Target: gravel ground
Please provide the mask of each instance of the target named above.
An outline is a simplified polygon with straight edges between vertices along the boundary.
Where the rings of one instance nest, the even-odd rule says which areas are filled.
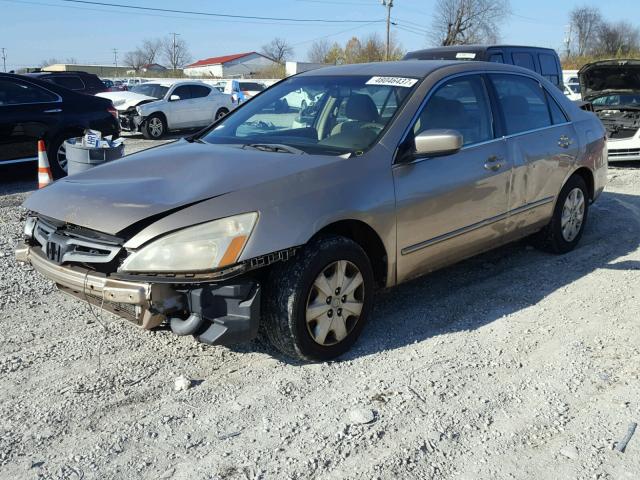
[[[148,332],[106,313],[91,312],[87,306],[56,291],[51,283],[14,261],[12,249],[21,236],[21,204],[31,183],[18,180],[0,184],[0,369],[0,479],[106,479],[467,479],[640,479],[640,430],[622,454],[613,448],[625,435],[630,423],[640,421],[640,328],[640,169],[612,168],[607,190],[591,209],[588,227],[578,250],[564,256],[547,255],[518,242],[378,295],[372,321],[353,351],[341,361],[321,364],[292,363],[259,341],[233,349],[203,346],[164,330]]]

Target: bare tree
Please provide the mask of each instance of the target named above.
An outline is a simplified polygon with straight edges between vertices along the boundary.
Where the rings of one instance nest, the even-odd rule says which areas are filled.
[[[444,46],[488,42],[497,40],[500,23],[510,14],[510,7],[509,0],[438,0],[433,17],[431,39],[434,43]]]
[[[597,55],[618,56],[624,56],[640,48],[640,32],[638,28],[633,26],[627,22],[622,21],[617,23],[601,22],[594,34],[595,39],[593,48],[593,52]]]
[[[154,39],[148,39],[144,40],[142,45],[140,49],[143,54],[145,58],[145,64],[153,64],[157,62],[159,57],[162,50],[163,43],[161,39],[158,38]]]
[[[61,63],[57,58],[53,57],[41,61],[39,66],[41,67],[45,67],[56,64]]]
[[[331,44],[325,39],[324,39],[313,42],[310,47],[307,56],[309,61],[315,63],[325,63],[328,54],[331,49]]]
[[[123,60],[125,65],[130,67],[137,71],[138,70],[147,63],[145,55],[143,51],[138,48],[137,50],[130,51],[126,53]]]
[[[570,25],[571,31],[575,35],[576,43],[576,55],[581,56],[587,54],[594,44],[596,35],[602,22],[602,17],[599,10],[595,7],[584,6],[573,9],[570,14]]]
[[[185,41],[180,38],[172,38],[174,37],[165,39],[162,45],[162,55],[168,67],[173,70],[181,69],[190,62],[192,58]]]
[[[261,51],[262,54],[272,59],[278,63],[284,63],[287,59],[291,57],[293,53],[293,49],[291,45],[284,39],[276,37],[269,43],[262,46]]]

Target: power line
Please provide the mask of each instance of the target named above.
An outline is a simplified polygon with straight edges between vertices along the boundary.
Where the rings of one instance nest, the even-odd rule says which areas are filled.
[[[59,0],[68,3],[94,5],[106,7],[112,7],[146,11],[152,11],[168,13],[174,13],[194,15],[216,17],[243,19],[274,21],[313,22],[311,23],[368,23],[372,20],[320,19],[309,19],[278,17],[269,17],[227,14],[208,12],[168,9],[153,7],[146,7],[131,5],[84,0]]]
[[[378,20],[365,24],[359,26],[343,30],[331,34],[325,35],[293,44],[292,47],[295,47],[303,44],[308,43],[338,35],[355,31],[355,30],[363,28],[367,26],[379,23],[385,20]]]

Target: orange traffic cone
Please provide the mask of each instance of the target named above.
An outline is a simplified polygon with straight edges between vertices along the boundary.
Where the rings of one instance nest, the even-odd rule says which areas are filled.
[[[53,178],[45,147],[45,144],[43,140],[38,140],[38,188],[42,188],[48,185],[53,182]]]

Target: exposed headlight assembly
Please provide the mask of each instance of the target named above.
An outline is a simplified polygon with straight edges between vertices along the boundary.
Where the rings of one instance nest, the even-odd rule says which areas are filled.
[[[160,238],[128,256],[120,267],[120,271],[131,272],[164,272],[168,273],[209,271],[236,263],[246,244],[256,223],[258,216],[257,212],[251,212],[185,228]]]

